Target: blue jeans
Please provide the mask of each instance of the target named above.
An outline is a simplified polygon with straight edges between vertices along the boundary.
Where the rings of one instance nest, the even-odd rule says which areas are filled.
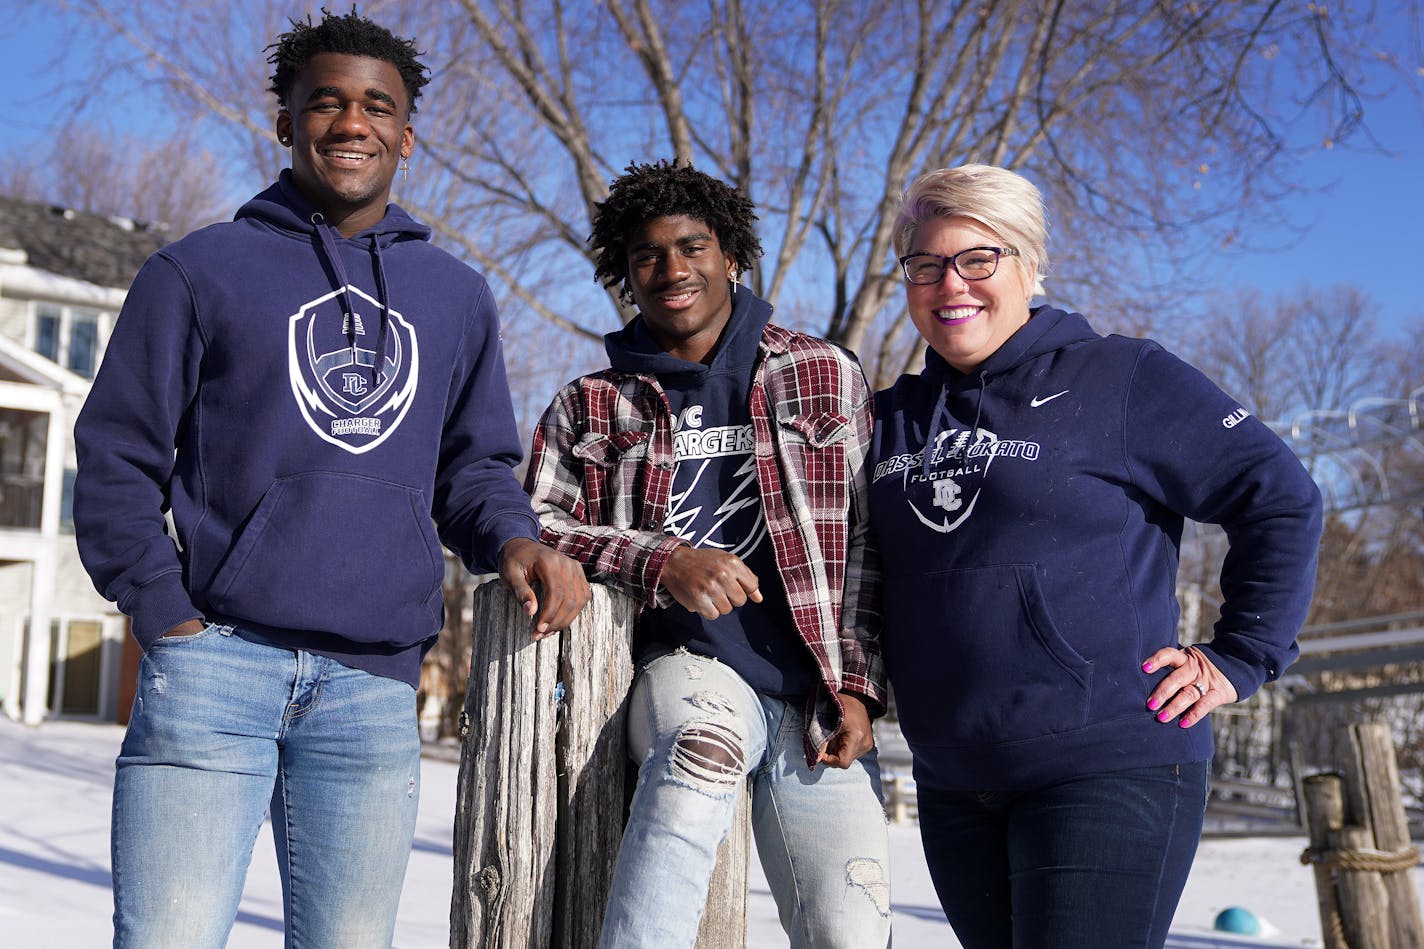
[[[347,668],[330,659],[273,645],[234,627],[209,625],[200,635],[159,639],[142,658],[133,712],[117,763],[113,805],[112,846],[116,949],[217,949],[225,944],[236,914],[255,839],[270,808],[285,905],[287,949],[389,949],[414,832],[418,798],[419,746],[414,690],[406,683]]]
[[[1209,779],[1208,761],[1087,775],[1038,789],[1008,792],[944,791],[921,785],[917,788],[920,828],[930,874],[944,911],[965,949],[1129,949],[1162,947],[1200,839]]]
[[[806,767],[801,710],[784,701],[759,695],[725,664],[681,650],[651,661],[640,674],[630,697],[628,716],[629,755],[640,764],[638,782],[619,852],[600,944],[608,949],[691,947],[695,941],[719,845],[730,829],[743,780],[752,777],[752,825],[761,862],[791,946],[878,949],[887,945],[890,924],[888,839],[881,797],[879,766],[873,750],[848,769]]]

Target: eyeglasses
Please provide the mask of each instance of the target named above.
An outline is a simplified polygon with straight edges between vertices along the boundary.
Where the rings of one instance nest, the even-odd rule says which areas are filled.
[[[910,284],[929,285],[940,283],[948,266],[953,265],[955,272],[967,282],[986,279],[995,273],[1001,256],[1015,256],[1019,254],[1018,250],[1011,248],[986,246],[967,249],[952,256],[944,256],[926,253],[911,254],[898,259]]]

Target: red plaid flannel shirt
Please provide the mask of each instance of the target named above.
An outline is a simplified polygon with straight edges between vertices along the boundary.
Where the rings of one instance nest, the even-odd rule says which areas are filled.
[[[806,752],[810,764],[840,726],[842,711],[835,693],[843,690],[862,696],[872,717],[883,713],[887,691],[880,645],[880,567],[868,525],[865,462],[872,431],[870,391],[855,357],[825,341],[768,324],[763,332],[749,397],[761,499],[795,627],[817,664],[822,684],[807,707]],[[610,368],[579,378],[561,390],[535,429],[525,486],[541,521],[543,542],[583,563],[593,581],[608,583],[650,606],[665,606],[673,600],[658,582],[669,555],[686,542],[666,533],[664,526],[674,469],[673,420],[665,394],[654,376],[616,371]]]

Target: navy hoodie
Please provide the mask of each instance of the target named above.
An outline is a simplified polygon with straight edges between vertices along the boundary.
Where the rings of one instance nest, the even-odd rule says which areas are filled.
[[[674,417],[674,449],[677,462],[665,529],[697,547],[727,550],[739,556],[759,579],[762,602],[748,602],[715,620],[707,620],[675,602],[665,608],[646,611],[642,617],[643,649],[684,647],[697,654],[716,658],[734,669],[756,692],[795,701],[810,695],[820,680],[815,665],[796,631],[778,569],[761,502],[756,472],[749,395],[763,331],[772,317],[772,307],[744,287],[733,295],[733,309],[710,364],[693,363],[667,353],[649,334],[642,316],[604,338],[612,369],[658,377]]]
[[[1095,334],[1082,316],[1044,307],[971,374],[959,373],[931,350],[924,371],[877,395],[870,517],[884,558],[885,654],[902,728],[914,755],[916,780],[944,789],[1019,789],[1094,772],[1206,760],[1213,750],[1210,727],[1158,723],[1145,702],[1164,672],[1144,674],[1141,665],[1156,649],[1177,644],[1176,572],[1183,517],[1224,526],[1231,546],[1220,577],[1225,600],[1213,640],[1202,648],[1244,699],[1282,672],[1298,653],[1294,640],[1311,601],[1321,521],[1321,495],[1302,465],[1279,438],[1199,372],[1150,341]]]
[[[378,225],[345,239],[307,203],[284,171],[280,180],[241,208],[233,222],[207,227],[154,254],[136,277],[75,430],[78,458],[73,513],[80,554],[98,590],[131,616],[134,635],[145,649],[168,629],[192,617],[245,626],[279,643],[325,655],[357,668],[417,684],[421,658],[443,626],[443,541],[475,572],[494,571],[501,546],[514,537],[537,538],[537,522],[512,470],[521,457],[490,291],[480,275],[428,242],[430,231],[392,204]],[[166,534],[163,511],[171,509],[178,547]]]

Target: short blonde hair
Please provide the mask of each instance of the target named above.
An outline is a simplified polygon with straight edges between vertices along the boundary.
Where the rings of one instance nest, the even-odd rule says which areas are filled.
[[[932,216],[969,218],[985,226],[1009,247],[1018,251],[1019,259],[1030,275],[1033,295],[1044,294],[1043,280],[1048,268],[1046,217],[1042,195],[1034,185],[1021,175],[1001,167],[978,164],[968,164],[926,172],[914,180],[905,191],[896,218],[893,239],[897,257],[909,253],[918,227]]]

